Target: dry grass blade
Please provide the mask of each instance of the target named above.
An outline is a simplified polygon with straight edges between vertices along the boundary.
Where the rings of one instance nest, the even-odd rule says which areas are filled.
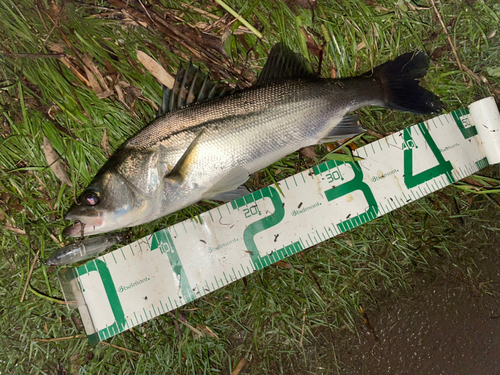
[[[299,345],[302,349],[303,345],[303,341],[305,328],[306,314],[307,309],[305,308],[304,307],[302,323],[301,336]]]
[[[175,80],[163,67],[148,55],[142,51],[137,50],[137,58],[144,66],[157,80],[168,88],[173,89],[174,84]]]
[[[60,58],[60,60],[66,67],[70,69],[75,76],[83,83],[87,86],[91,88],[91,85],[89,81],[77,68],[70,60],[68,57],[64,57]]]
[[[50,168],[58,179],[67,185],[71,187],[72,183],[68,176],[66,172],[66,168],[62,161],[61,161],[60,157],[54,149],[48,138],[44,134],[43,139],[43,149],[45,157]]]
[[[57,338],[47,339],[35,339],[32,341],[39,342],[56,342],[60,341],[76,339],[85,338],[86,336],[82,334],[78,335],[70,336]]]
[[[201,325],[202,324],[197,324],[196,328],[203,332],[209,336],[218,340],[219,340],[219,338],[209,327]]]
[[[170,50],[182,56],[185,56],[182,50],[175,47],[172,42],[178,43],[188,50],[190,55],[193,59],[205,62],[213,72],[221,78],[229,79],[238,78],[236,85],[241,88],[250,86],[253,79],[253,74],[248,71],[236,68],[225,52],[220,38],[204,33],[200,33],[197,28],[186,25],[177,25],[166,20],[152,9],[135,0],[130,0],[126,3],[119,0],[109,0],[115,7],[124,11],[133,18],[162,33],[168,37],[167,41],[170,45]]]
[[[17,234],[24,235],[26,235],[26,232],[22,229],[15,227],[11,225],[10,221],[7,221],[4,227],[4,228]]]
[[[39,256],[40,250],[38,250],[31,264],[30,268],[25,285],[23,291],[20,301],[22,303],[24,299],[26,293],[34,268]]]
[[[178,314],[178,318],[177,319],[176,315],[170,312],[168,314],[173,318],[176,320],[179,320],[181,323],[187,327],[199,337],[203,336],[203,333],[188,323],[187,319],[179,312],[176,314]]]
[[[116,349],[124,351],[135,354],[139,355],[143,355],[144,353],[139,352],[129,349],[119,346],[109,343],[103,341],[101,344],[112,347]]]

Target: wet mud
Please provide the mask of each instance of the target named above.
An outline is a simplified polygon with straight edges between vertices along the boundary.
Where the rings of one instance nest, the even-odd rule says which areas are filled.
[[[454,269],[453,264],[446,267],[438,266],[434,267],[434,274],[423,278],[410,295],[397,301],[388,301],[366,313],[373,330],[372,332],[365,326],[358,335],[347,337],[340,343],[339,374],[404,374],[413,375],[438,374],[491,375],[500,374],[500,235],[492,233],[486,243],[470,243],[468,253],[471,262],[471,268]]]

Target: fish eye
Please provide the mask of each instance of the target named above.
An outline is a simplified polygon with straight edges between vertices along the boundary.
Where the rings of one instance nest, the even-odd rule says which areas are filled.
[[[96,193],[92,192],[90,192],[85,194],[84,194],[82,198],[84,204],[90,206],[94,206],[98,204],[99,202],[99,197]]]

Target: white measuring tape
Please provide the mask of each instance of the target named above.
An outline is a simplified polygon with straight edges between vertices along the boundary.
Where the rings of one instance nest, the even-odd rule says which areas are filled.
[[[461,109],[410,127],[358,149],[353,153],[364,160],[357,162],[328,161],[313,168],[278,182],[284,196],[274,187],[270,186],[199,215],[199,221],[187,220],[148,236],[76,268],[68,268],[60,277],[66,300],[78,307],[89,339],[93,343],[106,339],[203,296],[253,272],[407,204],[500,161],[500,114],[492,97],[470,104],[470,110]]]

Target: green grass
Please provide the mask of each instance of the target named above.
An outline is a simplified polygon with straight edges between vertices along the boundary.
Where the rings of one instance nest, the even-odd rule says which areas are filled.
[[[155,117],[152,103],[160,103],[161,88],[150,74],[143,71],[135,57],[137,48],[156,57],[172,74],[189,50],[166,40],[160,31],[145,28],[114,12],[108,1],[68,2],[59,13],[48,1],[0,1],[0,109],[2,116],[0,147],[0,332],[0,374],[54,374],[59,366],[70,374],[188,374],[215,373],[229,374],[243,356],[250,361],[241,374],[288,373],[335,374],[342,361],[334,340],[342,331],[363,332],[363,323],[357,307],[376,308],[381,301],[411,292],[415,280],[438,264],[452,264],[469,279],[473,268],[463,250],[469,248],[471,238],[487,242],[488,231],[499,231],[499,225],[483,212],[498,208],[498,193],[481,194],[467,183],[459,183],[288,259],[293,268],[271,266],[179,309],[193,327],[199,324],[210,328],[220,339],[208,337],[196,338],[189,328],[167,314],[110,339],[109,343],[141,353],[135,354],[102,344],[90,348],[85,337],[51,342],[35,341],[83,334],[78,314],[53,300],[62,296],[53,268],[36,262],[24,302],[19,303],[33,259],[38,250],[43,258],[59,247],[50,234],[62,240],[63,216],[77,194],[85,187],[106,159],[101,143],[105,130],[113,150]],[[308,50],[302,28],[310,40],[324,48],[322,75],[329,76],[333,68],[340,78],[361,73],[404,52],[423,49],[434,58],[425,83],[442,98],[447,110],[457,109],[490,94],[489,88],[458,68],[431,3],[400,1],[320,1],[314,13],[273,0],[225,2],[265,35],[261,44],[253,34],[231,37],[225,44],[232,66],[247,67],[258,73],[272,44],[281,40],[302,53],[317,67],[317,58]],[[500,80],[494,73],[500,66],[500,6],[496,0],[468,1],[451,0],[437,4],[462,63],[499,90]],[[7,54],[52,54],[50,45],[63,43],[62,48],[84,75],[82,65],[72,48],[64,44],[65,37],[80,55],[90,54],[95,65],[111,79],[123,81],[143,91],[130,110],[115,95],[101,100],[56,58],[13,57]],[[360,110],[364,125],[383,134],[421,121],[422,117],[375,108]],[[44,133],[67,165],[74,188],[62,187],[45,162],[42,146]],[[206,202],[132,230],[134,240],[213,207]],[[260,172],[261,184],[272,184],[270,174],[279,180],[306,167],[296,153]],[[215,22],[198,12],[181,6],[177,1],[157,1],[157,9],[177,16],[177,23]],[[220,18],[227,13],[221,8],[187,0],[190,4]],[[484,224],[470,234],[468,228],[471,222]],[[488,174],[498,179],[498,167],[489,167]],[[220,38],[223,23],[209,33]],[[21,228],[26,234],[15,233],[6,226]],[[322,156],[327,151],[319,146],[316,151]],[[254,50],[247,55],[245,43]],[[488,180],[476,179],[486,187]]]

